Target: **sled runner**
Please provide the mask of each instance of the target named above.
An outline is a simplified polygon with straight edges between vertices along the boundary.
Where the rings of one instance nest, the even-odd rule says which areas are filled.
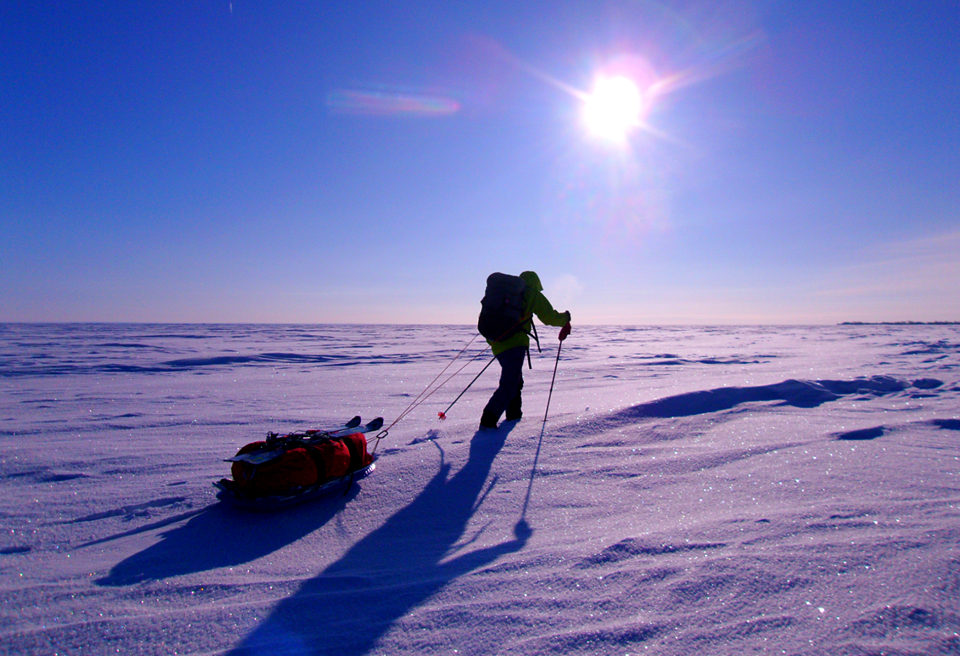
[[[366,476],[375,469],[374,456],[368,452],[365,433],[380,429],[384,421],[380,417],[361,427],[359,416],[340,427],[326,430],[311,430],[282,435],[269,433],[266,440],[247,444],[232,458],[227,459],[231,464],[232,479],[222,479],[214,484],[218,489],[218,498],[244,507],[270,509],[287,506],[345,489],[352,481]]]

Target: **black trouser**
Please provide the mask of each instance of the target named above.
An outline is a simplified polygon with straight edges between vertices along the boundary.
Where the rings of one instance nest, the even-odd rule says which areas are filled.
[[[496,423],[505,410],[509,419],[514,419],[520,417],[522,410],[521,392],[523,385],[522,370],[527,347],[519,346],[506,350],[495,357],[501,366],[501,374],[498,388],[493,394],[484,409],[483,414],[484,423]]]

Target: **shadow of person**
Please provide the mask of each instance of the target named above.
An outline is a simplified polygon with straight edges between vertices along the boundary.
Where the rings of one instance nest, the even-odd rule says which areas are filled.
[[[334,496],[323,503],[301,506],[274,513],[260,513],[234,508],[224,503],[217,503],[200,510],[183,514],[191,517],[187,523],[161,535],[161,540],[144,550],[130,556],[113,567],[108,574],[95,582],[102,586],[120,586],[238,565],[258,559],[293,543],[324,525],[338,513],[359,491],[361,483],[354,483],[345,495]],[[83,545],[87,546],[155,529],[155,524]]]
[[[302,586],[297,593],[279,603],[268,618],[231,652],[231,656],[274,655],[320,655],[357,656],[367,653],[395,622],[455,579],[493,561],[502,555],[522,549],[531,533],[525,523],[516,527],[514,540],[468,552],[448,560],[482,499],[482,492],[493,461],[505,442],[510,429],[506,427],[494,432],[478,432],[471,441],[468,463],[449,480],[451,466],[442,461],[439,470],[416,499],[387,520],[385,524],[358,542],[339,560]]]

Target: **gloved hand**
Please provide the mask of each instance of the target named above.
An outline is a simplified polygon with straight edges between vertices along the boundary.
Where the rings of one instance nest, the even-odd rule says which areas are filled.
[[[565,340],[567,336],[571,333],[571,325],[569,321],[562,327],[558,337],[561,342]]]

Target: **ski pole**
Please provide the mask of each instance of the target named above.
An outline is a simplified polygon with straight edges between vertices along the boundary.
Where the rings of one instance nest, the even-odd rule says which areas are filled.
[[[543,423],[546,423],[553,390],[558,366],[560,357],[560,353],[562,346],[562,339],[558,346],[558,350],[554,369],[549,392],[548,397]]]
[[[445,410],[438,413],[438,418],[442,420],[446,419],[446,414],[453,406],[466,392],[486,370],[496,358],[495,357],[490,360],[471,382],[467,386],[454,400]]]
[[[532,489],[541,450],[546,424],[551,399],[563,341],[570,334],[570,325],[568,322],[560,332],[558,350],[545,413],[534,461],[529,478],[528,487],[523,505],[520,519],[515,528],[515,533],[519,536],[521,532],[526,532],[530,530],[526,520],[527,511],[532,493]]]

